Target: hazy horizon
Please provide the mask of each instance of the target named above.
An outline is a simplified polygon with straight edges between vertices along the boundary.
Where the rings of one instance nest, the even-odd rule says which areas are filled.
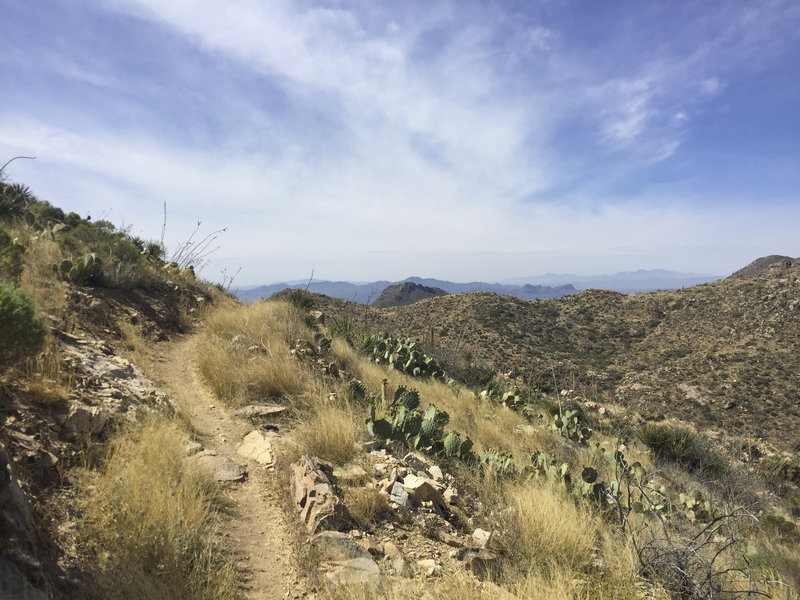
[[[10,163],[5,176],[28,185],[37,196],[69,210],[130,227],[133,234],[153,240],[161,236],[163,202],[167,203],[166,241],[173,250],[202,221],[202,235],[227,227],[201,275],[214,281],[243,268],[234,285],[256,285],[311,274],[329,280],[399,280],[411,274],[457,281],[500,281],[537,273],[610,273],[659,268],[684,272],[729,274],[764,254],[800,255],[800,135],[800,4],[787,0],[750,4],[719,1],[658,3],[510,2],[308,2],[111,0],[18,2],[0,0],[5,28],[0,44],[0,164],[19,154],[38,158]]]

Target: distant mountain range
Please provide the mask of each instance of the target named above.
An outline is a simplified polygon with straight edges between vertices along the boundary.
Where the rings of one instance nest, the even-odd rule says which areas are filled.
[[[511,285],[534,284],[552,286],[571,284],[578,290],[595,289],[604,289],[616,291],[623,293],[635,293],[659,290],[670,290],[690,287],[722,278],[718,275],[676,272],[662,269],[642,270],[622,272],[612,274],[587,276],[567,274],[549,274],[504,280],[500,283]]]
[[[506,280],[501,283],[474,282],[458,283],[430,278],[411,277],[398,282],[382,281],[361,283],[322,281],[313,281],[309,284],[304,281],[282,282],[235,290],[236,295],[242,302],[251,302],[268,298],[278,292],[288,288],[304,288],[308,286],[309,291],[362,304],[369,304],[378,298],[385,288],[394,285],[410,282],[429,287],[439,288],[451,294],[456,294],[483,291],[516,297],[525,300],[557,298],[587,289],[604,289],[627,293],[679,289],[719,279],[719,276],[677,272],[659,269],[617,273],[609,275],[586,276],[559,274],[549,274]]]

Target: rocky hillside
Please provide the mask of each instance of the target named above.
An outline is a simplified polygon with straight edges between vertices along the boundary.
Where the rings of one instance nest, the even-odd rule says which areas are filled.
[[[676,417],[701,429],[736,431],[787,443],[796,438],[800,417],[800,261],[779,257],[775,260],[760,259],[730,278],[682,290],[628,296],[614,292],[591,290],[552,300],[529,302],[485,292],[428,299],[408,306],[365,311],[342,302],[321,298],[319,303],[336,316],[352,315],[358,325],[420,340],[450,364],[492,365],[521,385],[528,385],[545,392],[558,388],[580,389],[584,395],[630,406],[650,418]],[[741,273],[754,273],[755,277],[743,277]]]
[[[371,305],[374,308],[387,308],[397,306],[405,306],[424,299],[447,295],[449,293],[439,288],[430,287],[412,282],[407,282],[389,286],[382,291],[380,295]]]

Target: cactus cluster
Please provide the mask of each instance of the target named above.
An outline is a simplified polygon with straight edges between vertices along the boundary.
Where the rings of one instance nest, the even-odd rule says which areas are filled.
[[[709,521],[712,517],[712,508],[709,500],[705,499],[699,490],[693,490],[687,494],[681,493],[679,496],[680,505],[685,509],[685,516],[691,521]]]
[[[568,486],[571,480],[568,471],[569,467],[568,463],[555,459],[550,459],[544,452],[539,451],[532,453],[531,460],[531,466],[525,469],[532,470],[539,475],[555,481],[564,481]]]
[[[511,454],[491,449],[481,453],[479,465],[481,470],[484,474],[489,471],[493,472],[498,476],[502,478],[511,478],[517,475],[517,469]]]
[[[371,336],[367,345],[372,348],[372,357],[375,363],[388,365],[390,369],[395,369],[414,377],[429,377],[444,380],[444,373],[436,360],[428,356],[418,347],[417,343],[407,339],[402,340],[382,333]]]
[[[94,253],[89,253],[82,259],[73,264],[71,260],[65,260],[59,265],[53,267],[55,271],[61,280],[78,285],[82,285],[96,282],[100,274],[101,268],[101,262]]]
[[[578,411],[573,409],[569,409],[555,416],[550,426],[553,431],[558,431],[563,437],[586,446],[589,440],[594,432],[589,428],[581,425]]]
[[[452,459],[456,458],[469,462],[474,456],[472,452],[472,442],[469,438],[462,440],[460,434],[452,431],[445,435],[444,429],[449,421],[449,416],[446,412],[440,411],[431,403],[423,412],[420,407],[419,392],[400,385],[395,391],[392,402],[386,407],[386,387],[384,383],[381,396],[385,407],[385,418],[376,418],[376,398],[372,399],[369,416],[366,420],[367,431],[371,436],[381,439],[394,439],[403,442],[408,448],[421,451],[427,454],[442,455]]]
[[[348,382],[347,387],[347,394],[350,400],[355,402],[362,401],[366,398],[366,389],[362,382],[356,379],[353,379]]]

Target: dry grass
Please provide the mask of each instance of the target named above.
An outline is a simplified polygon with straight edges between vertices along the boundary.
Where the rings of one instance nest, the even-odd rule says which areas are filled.
[[[18,237],[21,244],[25,246],[26,250],[23,256],[24,269],[20,283],[21,287],[32,296],[40,312],[61,315],[66,306],[66,300],[65,296],[66,284],[58,280],[53,267],[60,264],[65,258],[62,250],[56,241],[50,239],[44,234],[40,234],[23,225],[19,225],[8,229],[13,237]]]
[[[218,493],[210,477],[187,460],[181,447],[186,438],[174,423],[155,417],[135,433],[123,434],[98,481],[85,491],[83,516],[79,525],[83,543],[96,557],[97,596],[109,599],[225,599],[238,597],[236,568],[223,552],[218,535],[219,516],[215,508],[218,504]]]
[[[376,518],[389,509],[389,503],[386,495],[380,493],[377,489],[370,487],[358,487],[345,488],[343,500],[351,516],[359,527],[362,529],[372,524]]]
[[[357,443],[364,435],[362,426],[359,426],[354,413],[349,407],[341,407],[334,404],[320,403],[313,407],[313,413],[297,424],[293,437],[299,454],[310,454],[339,465],[348,463],[358,456],[361,450]]]
[[[287,305],[276,303],[258,303],[253,305],[223,307],[211,314],[206,320],[206,330],[198,345],[196,357],[201,374],[218,397],[232,406],[261,401],[271,397],[290,396],[303,389],[306,372],[290,352],[290,344],[299,339],[308,340],[310,334],[297,313]]]
[[[577,572],[590,562],[600,526],[599,520],[582,507],[576,505],[565,493],[563,486],[546,482],[531,482],[524,485],[510,485],[507,490],[510,505],[512,509],[512,525],[509,529],[511,553],[519,555],[520,560],[519,567],[526,571],[532,570],[540,573]]]
[[[144,337],[141,324],[134,324],[129,320],[121,320],[118,325],[122,341],[123,347],[126,352],[126,357],[134,363],[138,365],[142,365],[146,364],[147,352],[147,343]]]

